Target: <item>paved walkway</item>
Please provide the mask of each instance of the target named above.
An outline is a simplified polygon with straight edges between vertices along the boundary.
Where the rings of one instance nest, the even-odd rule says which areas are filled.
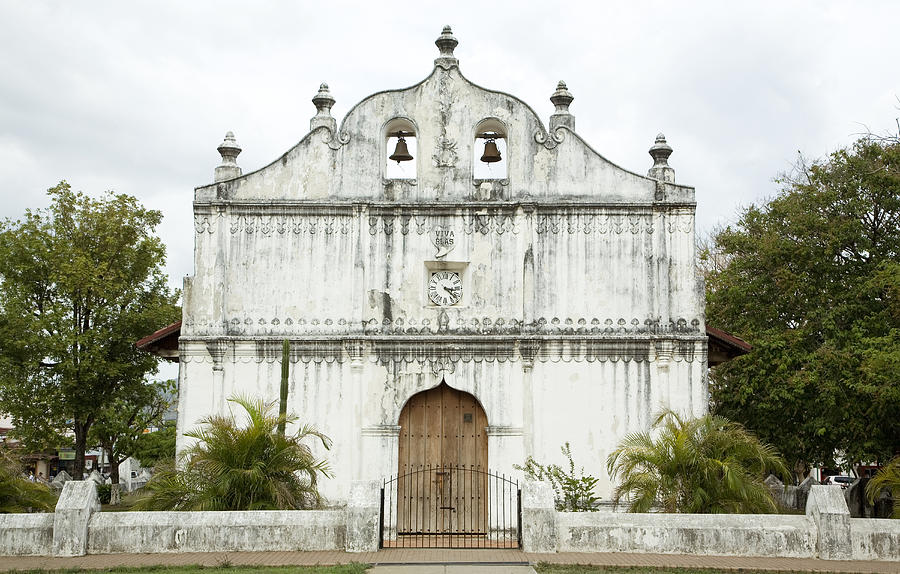
[[[0,570],[97,568],[186,565],[218,566],[222,564],[260,566],[333,564],[356,562],[373,564],[372,574],[455,574],[459,573],[516,574],[528,572],[527,565],[541,562],[622,566],[717,568],[725,570],[744,570],[748,569],[817,572],[900,574],[900,562],[848,561],[829,561],[813,559],[610,553],[569,553],[547,554],[526,553],[516,550],[439,549],[387,549],[382,551],[356,554],[341,552],[269,552],[130,554],[91,555],[67,558],[53,557],[0,557]]]

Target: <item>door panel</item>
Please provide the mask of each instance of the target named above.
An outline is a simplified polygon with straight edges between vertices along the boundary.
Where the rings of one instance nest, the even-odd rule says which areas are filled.
[[[484,533],[487,529],[487,416],[473,395],[453,389],[443,382],[438,387],[414,395],[403,408],[400,417],[400,428],[398,475],[398,533],[417,532],[431,534],[455,532]]]

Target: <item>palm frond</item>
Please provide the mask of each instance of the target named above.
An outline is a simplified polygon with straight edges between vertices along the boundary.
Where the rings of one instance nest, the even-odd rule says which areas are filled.
[[[886,491],[893,501],[892,519],[900,519],[900,485],[900,455],[891,460],[888,464],[883,467],[871,478],[866,486],[866,495],[869,503],[873,504],[883,491]]]
[[[327,451],[331,446],[331,439],[312,425],[301,425],[293,435],[284,436],[277,432],[279,422],[293,424],[297,419],[293,416],[273,414],[274,405],[257,398],[238,396],[228,400],[242,408],[246,415],[241,426],[234,417],[210,416],[202,419],[201,426],[184,434],[198,440],[184,452],[183,470],[162,473],[156,483],[156,476],[146,486],[150,495],[144,505],[159,509],[166,507],[190,510],[301,509],[321,506],[322,500],[317,488],[319,476],[332,477],[327,460],[317,458],[305,440],[316,439]]]
[[[608,457],[607,465],[611,478],[622,478],[614,492],[614,501],[628,500],[631,512],[645,512],[656,504],[668,512],[703,513],[730,512],[774,512],[778,508],[763,481],[769,470],[784,475],[787,471],[786,465],[773,448],[760,442],[740,425],[718,416],[710,415],[698,418],[688,418],[667,408],[654,417],[655,438],[649,433],[633,433],[626,436]]]

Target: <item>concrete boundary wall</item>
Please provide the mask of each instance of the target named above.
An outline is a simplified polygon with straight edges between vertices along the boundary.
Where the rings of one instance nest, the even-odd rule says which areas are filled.
[[[349,552],[377,551],[379,515],[378,498],[380,483],[371,480],[353,483],[347,508],[332,510],[213,512],[136,512],[100,513],[93,481],[68,481],[55,513],[0,515],[0,556],[20,556],[188,552],[345,550]],[[616,552],[740,556],[804,557],[840,560],[873,560],[900,561],[900,520],[850,518],[839,486],[812,486],[806,515],[695,515],[557,512],[553,505],[553,490],[545,483],[525,482],[522,494],[522,541],[525,552]]]
[[[10,556],[38,556],[48,554],[53,544],[54,520],[54,513],[44,513],[42,514],[0,514],[0,554]]]
[[[853,559],[866,560],[894,560],[900,562],[900,520],[853,518],[850,521],[851,550]]]
[[[95,514],[89,522],[87,554],[191,552],[344,550],[346,546],[346,523],[344,510],[295,511],[232,511],[210,512],[108,512]]]
[[[377,551],[378,537],[380,481],[361,481],[352,483],[350,501],[346,508],[331,510],[185,512],[101,512],[94,481],[68,481],[65,486],[54,513],[0,515],[0,556],[77,556],[87,554],[250,551],[312,551],[345,550],[349,552]]]
[[[525,481],[523,485],[523,547],[526,552],[618,552],[733,556],[758,556],[812,558],[839,560],[871,560],[900,561],[900,521],[885,519],[851,519],[840,486],[812,485],[805,515],[688,515],[653,513],[635,514],[613,512],[575,513],[554,511],[553,492],[548,484]]]
[[[809,558],[816,556],[817,531],[815,523],[805,516],[783,515],[699,515],[600,513],[559,513],[559,552],[614,552],[680,554],[707,554],[729,556],[769,556]]]

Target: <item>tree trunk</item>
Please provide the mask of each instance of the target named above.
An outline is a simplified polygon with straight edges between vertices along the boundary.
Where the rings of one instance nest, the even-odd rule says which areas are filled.
[[[72,479],[77,480],[84,480],[85,457],[87,436],[90,427],[90,423],[76,419],[74,424],[75,442],[75,456]]]
[[[110,479],[111,483],[110,496],[110,505],[117,505],[121,503],[119,468],[120,460],[110,451],[109,459],[110,463]]]

